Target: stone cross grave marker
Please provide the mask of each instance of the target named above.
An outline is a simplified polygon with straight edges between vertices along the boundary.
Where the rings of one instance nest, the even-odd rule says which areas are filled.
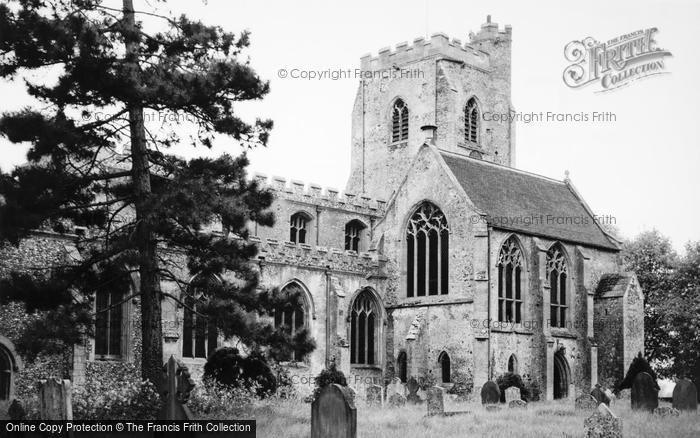
[[[350,393],[349,388],[336,384],[330,384],[323,388],[318,396],[313,402],[311,408],[311,438],[356,438],[357,434],[357,413],[354,402],[354,399]]]
[[[482,404],[492,404],[500,402],[500,390],[498,386],[495,382],[491,381],[487,381],[481,389],[481,398]]]
[[[593,414],[584,421],[585,433],[586,438],[622,438],[622,419],[618,417],[603,403],[601,403]]]
[[[382,386],[373,384],[366,387],[366,401],[369,406],[381,406],[382,402]]]
[[[673,391],[672,400],[672,407],[681,411],[697,411],[697,389],[694,383],[687,379],[681,379],[676,384]]]
[[[646,410],[650,412],[658,407],[658,390],[652,377],[647,372],[640,372],[635,378],[633,382],[631,394],[631,406],[633,410]]]
[[[436,386],[432,386],[427,391],[427,415],[430,416],[440,415],[444,415],[444,392],[443,388]]]
[[[519,388],[515,387],[510,387],[505,390],[505,402],[509,404],[511,401],[516,400],[520,400],[521,398],[521,393]]]
[[[67,380],[54,379],[40,380],[40,389],[39,393],[40,403],[40,419],[45,420],[73,420],[71,396],[71,382]]]

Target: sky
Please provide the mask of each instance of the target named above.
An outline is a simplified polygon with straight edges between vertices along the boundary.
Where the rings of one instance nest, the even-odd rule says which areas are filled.
[[[493,22],[513,27],[512,60],[512,101],[516,111],[524,113],[575,113],[610,112],[615,119],[605,122],[516,122],[516,168],[563,180],[567,170],[573,183],[596,214],[611,217],[624,238],[655,228],[670,238],[678,251],[690,240],[700,240],[698,218],[700,211],[700,96],[698,44],[700,40],[700,1],[589,1],[584,3],[503,1],[485,2],[447,0],[389,1],[261,1],[169,1],[164,7],[234,32],[251,30],[251,47],[246,53],[257,72],[271,83],[271,93],[261,102],[239,104],[236,109],[246,118],[272,118],[276,124],[267,147],[250,150],[251,171],[317,183],[327,187],[344,188],[349,173],[351,112],[357,86],[357,79],[321,80],[279,78],[279,70],[356,69],[363,54],[376,54],[380,48],[441,32],[466,42],[470,31],[476,32],[490,13]],[[569,63],[564,56],[565,44],[591,36],[600,42],[652,26],[657,28],[656,45],[673,53],[665,59],[665,74],[649,77],[612,92],[596,93],[589,87],[574,89],[565,86],[561,76]],[[0,82],[0,111],[12,111],[31,104],[20,81]],[[221,138],[210,151],[177,146],[172,152],[187,157],[242,153],[243,149],[230,139]],[[5,172],[24,161],[25,148],[0,139],[0,168]],[[148,3],[135,0],[135,9],[148,9]]]

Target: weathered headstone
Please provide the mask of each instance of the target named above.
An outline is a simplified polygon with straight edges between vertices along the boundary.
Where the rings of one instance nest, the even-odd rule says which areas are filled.
[[[381,406],[382,402],[382,387],[378,385],[370,385],[366,387],[366,401],[369,406]]]
[[[409,403],[417,404],[422,402],[422,400],[418,394],[418,390],[420,389],[419,385],[417,381],[413,376],[408,381],[406,386],[408,391],[408,394],[406,398]]]
[[[71,397],[71,384],[69,380],[49,379],[40,381],[39,400],[40,398],[40,419],[45,420],[73,420]]]
[[[500,390],[497,384],[492,381],[487,381],[483,386],[481,390],[481,398],[482,404],[491,404],[500,402]]]
[[[444,392],[443,388],[436,386],[432,386],[427,391],[427,412],[428,416],[440,415],[444,415]]]
[[[697,389],[693,382],[687,379],[682,379],[677,382],[673,392],[672,407],[681,411],[697,411],[697,399],[698,401]]]
[[[357,434],[357,412],[354,404],[354,400],[350,393],[349,388],[336,384],[331,384],[322,388],[317,398],[313,401],[311,409],[311,438],[356,438]]]
[[[391,380],[391,381],[387,386],[387,398],[391,397],[391,395],[396,394],[406,395],[405,394],[405,388],[403,384],[399,378],[395,378]]]
[[[582,410],[587,410],[591,411],[595,409],[599,404],[595,397],[589,394],[581,394],[575,401],[575,409]]]
[[[406,403],[406,397],[401,394],[395,393],[388,398],[388,403],[390,407],[403,407]]]
[[[600,386],[601,385],[597,385],[591,390],[590,395],[592,396],[596,399],[597,403],[603,403],[607,405],[608,406],[610,406],[610,402],[611,400],[609,396],[607,394]]]
[[[519,388],[515,387],[509,387],[504,391],[505,393],[505,403],[509,403],[514,400],[520,400],[521,398],[521,393]]]
[[[513,400],[509,402],[508,406],[509,408],[518,409],[523,409],[527,408],[528,403],[526,401],[519,399],[515,400]]]
[[[663,407],[658,407],[653,410],[653,415],[661,417],[679,417],[681,412],[677,409],[671,407],[665,406]]]
[[[633,382],[631,394],[631,407],[635,410],[646,410],[650,412],[658,407],[658,390],[652,377],[647,372],[640,372],[635,378]]]
[[[584,421],[584,425],[587,438],[622,438],[622,419],[613,414],[606,404],[601,403],[593,414]]]

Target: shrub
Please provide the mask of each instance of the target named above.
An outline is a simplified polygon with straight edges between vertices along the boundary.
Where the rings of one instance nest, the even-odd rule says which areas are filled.
[[[637,357],[634,358],[630,366],[624,379],[620,384],[616,386],[614,392],[616,395],[625,389],[631,388],[635,378],[639,373],[644,372],[648,373],[652,378],[657,390],[659,389],[657,381],[658,377],[651,367],[646,359],[642,355],[640,351]]]
[[[225,347],[217,350],[209,357],[204,367],[204,379],[215,381],[222,385],[237,388],[251,388],[250,384],[254,382],[258,397],[263,397],[274,393],[277,388],[277,381],[271,369],[262,355],[256,352],[246,357],[242,357],[237,348]]]
[[[307,402],[313,402],[320,393],[321,389],[330,384],[337,384],[348,387],[346,378],[343,372],[337,369],[335,362],[331,362],[328,368],[321,371],[315,379],[315,383],[316,387],[311,395],[304,400]]]
[[[223,419],[238,418],[240,419],[250,417],[251,408],[254,402],[257,398],[257,384],[253,382],[238,386],[228,385],[223,384],[211,379],[205,379],[201,384],[196,386],[190,395],[187,405],[198,419]]]
[[[520,389],[521,399],[525,400],[529,400],[530,394],[528,389],[525,385],[520,375],[514,373],[508,372],[495,379],[501,393],[500,397],[500,401],[505,404],[505,390],[511,387],[516,387]]]

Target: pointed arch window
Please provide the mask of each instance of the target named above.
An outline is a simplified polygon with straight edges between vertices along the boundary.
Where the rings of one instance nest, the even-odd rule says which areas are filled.
[[[283,331],[292,337],[302,330],[306,329],[308,322],[306,306],[304,302],[304,292],[301,286],[295,282],[291,282],[282,289],[282,293],[290,297],[294,296],[299,297],[295,300],[291,300],[279,308],[275,309],[274,318],[274,323],[276,328],[282,328]],[[304,360],[304,356],[301,351],[295,350],[288,355],[284,360],[300,362]]]
[[[397,362],[398,376],[402,383],[407,383],[407,355],[405,351],[401,351],[397,358]]]
[[[497,265],[498,267],[498,321],[505,322],[522,323],[522,307],[523,303],[522,290],[523,277],[522,279],[523,259],[520,247],[515,239],[511,236],[502,246],[500,251]]]
[[[182,355],[183,358],[200,358],[205,359],[218,348],[218,331],[215,324],[206,317],[202,312],[209,298],[209,289],[220,286],[220,281],[215,278],[204,278],[197,276],[191,281],[183,301],[185,305],[183,322]]]
[[[352,250],[358,252],[360,251],[361,237],[362,232],[365,227],[360,221],[356,220],[352,220],[346,224],[345,229],[345,250]]]
[[[116,359],[121,356],[122,342],[122,326],[124,293],[120,290],[98,290],[95,296],[95,344],[94,348],[96,357],[103,359]]]
[[[407,297],[433,295],[443,295],[448,293],[449,230],[446,218],[440,209],[429,203],[423,203],[411,217],[408,223],[406,235],[407,245]]]
[[[442,383],[451,383],[451,363],[450,358],[447,352],[444,351],[439,354],[438,361],[440,367]]]
[[[518,373],[518,362],[516,357],[513,353],[509,358],[508,363],[508,372],[516,374]]]
[[[549,282],[550,292],[550,327],[566,327],[568,316],[568,285],[567,281],[568,277],[568,265],[566,257],[560,246],[556,245],[549,250],[547,254],[546,267],[547,278]]]
[[[379,315],[377,306],[371,292],[365,289],[358,294],[353,304],[350,317],[351,331],[350,339],[351,347],[350,358],[352,364],[372,365],[376,364]]]
[[[479,137],[479,110],[476,99],[472,97],[467,103],[464,110],[464,118],[465,126],[464,124],[465,139],[467,142],[478,143]]]
[[[297,244],[302,243],[302,244],[307,242],[307,231],[308,225],[310,221],[310,217],[302,212],[299,212],[292,215],[290,219],[290,241]]]
[[[409,111],[407,106],[402,99],[397,99],[394,103],[392,110],[392,119],[391,142],[394,143],[408,140],[409,126]]]

